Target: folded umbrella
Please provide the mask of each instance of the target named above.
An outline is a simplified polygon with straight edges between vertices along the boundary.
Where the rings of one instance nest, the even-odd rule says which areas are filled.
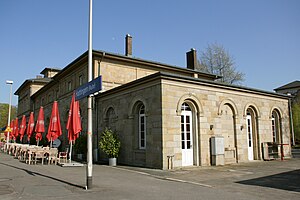
[[[44,124],[44,110],[42,106],[41,105],[39,112],[38,117],[35,128],[36,135],[35,137],[37,142],[37,146],[39,145],[39,141],[42,140],[42,133],[46,132],[45,131]]]
[[[22,121],[21,122],[19,132],[20,136],[20,140],[22,144],[22,140],[25,133],[26,125],[26,117],[24,114],[22,117]]]
[[[49,142],[50,140],[50,147],[52,147],[52,142],[58,138],[62,133],[59,114],[58,108],[58,104],[55,100],[53,104],[51,116],[48,128],[48,132],[46,136],[48,140]]]
[[[69,115],[66,128],[67,128],[68,132],[68,137],[70,145],[70,146],[69,158],[71,162],[72,145],[74,141],[75,144],[75,140],[78,138],[80,131],[81,133],[81,121],[80,112],[79,101],[75,101],[75,91],[72,96],[72,98],[70,106]]]
[[[33,112],[31,112],[29,118],[27,129],[27,132],[28,142],[30,142],[30,140],[32,133],[34,129],[34,116]]]
[[[14,124],[14,132],[15,140],[19,134],[19,127],[18,118],[16,118]]]

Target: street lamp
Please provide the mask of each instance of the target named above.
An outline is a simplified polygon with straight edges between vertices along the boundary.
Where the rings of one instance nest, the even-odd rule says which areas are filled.
[[[10,91],[9,106],[8,117],[7,128],[8,132],[7,130],[7,145],[9,142],[9,137],[10,131],[9,129],[11,128],[9,127],[10,125],[11,108],[12,94],[12,89],[13,81],[9,80],[8,81],[7,79],[6,84],[10,85]]]

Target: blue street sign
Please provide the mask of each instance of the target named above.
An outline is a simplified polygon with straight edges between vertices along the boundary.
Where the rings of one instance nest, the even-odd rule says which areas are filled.
[[[102,88],[102,77],[100,76],[81,86],[75,90],[75,100],[79,100],[90,95],[95,93],[101,90]]]

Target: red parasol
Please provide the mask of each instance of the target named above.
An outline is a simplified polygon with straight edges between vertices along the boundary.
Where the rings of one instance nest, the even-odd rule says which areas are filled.
[[[67,128],[68,132],[68,137],[70,145],[70,149],[69,158],[71,162],[72,144],[74,140],[74,143],[77,138],[78,138],[80,131],[81,133],[81,122],[80,113],[79,102],[77,101],[75,101],[75,91],[72,96],[72,98],[70,106],[69,115],[66,128]]]
[[[32,111],[30,114],[30,115],[28,123],[27,132],[28,141],[30,141],[31,136],[34,128],[34,115]]]
[[[75,101],[75,93],[73,93],[73,94],[70,106],[69,115],[66,128],[67,128],[68,132],[68,138],[70,143],[78,138],[79,134],[81,131],[81,122],[80,113],[79,102],[77,101]]]
[[[35,129],[36,135],[35,137],[37,141],[37,146],[39,142],[42,138],[42,133],[46,132],[45,131],[44,124],[44,111],[42,106],[41,106],[39,111],[38,118],[37,120]]]
[[[20,141],[22,142],[23,137],[25,133],[26,125],[26,118],[24,114],[22,117],[22,121],[21,121],[19,133],[20,133]]]
[[[18,118],[15,119],[14,128],[14,133],[15,139],[19,134],[19,127]]]
[[[62,133],[59,114],[58,108],[58,104],[57,101],[54,101],[52,109],[52,112],[49,124],[47,136],[46,136],[49,142],[50,141],[52,143],[52,141],[56,140]],[[52,144],[50,145],[52,146]]]

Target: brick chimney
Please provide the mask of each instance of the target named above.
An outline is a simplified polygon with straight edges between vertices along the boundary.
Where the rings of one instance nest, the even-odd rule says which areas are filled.
[[[132,55],[132,35],[131,37],[128,33],[125,38],[125,55],[131,57]]]
[[[193,48],[188,52],[186,53],[187,67],[189,69],[195,70],[197,65],[197,51]]]

